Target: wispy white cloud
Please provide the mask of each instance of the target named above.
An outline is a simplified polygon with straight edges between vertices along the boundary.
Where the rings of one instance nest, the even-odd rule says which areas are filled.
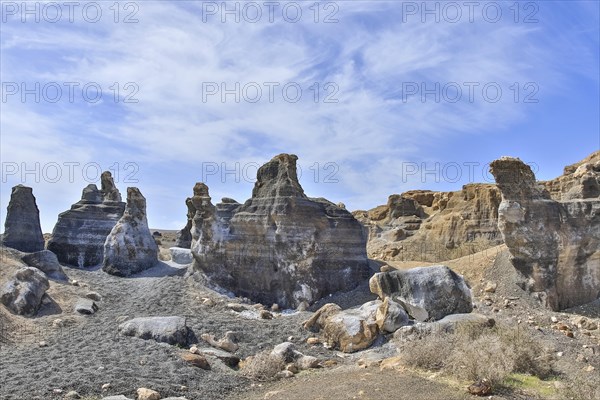
[[[340,165],[338,184],[316,186],[309,180],[308,187],[334,197],[343,195],[350,208],[366,208],[385,200],[388,194],[410,188],[402,180],[399,162],[426,155],[428,143],[442,138],[475,135],[510,126],[526,118],[526,109],[513,101],[509,87],[514,83],[536,82],[546,93],[559,90],[575,68],[588,77],[597,69],[593,21],[580,22],[579,31],[564,31],[557,37],[547,38],[548,24],[515,24],[508,20],[493,24],[478,19],[474,24],[465,19],[456,24],[440,23],[402,22],[401,8],[394,2],[339,2],[338,24],[315,24],[310,18],[299,23],[222,23],[215,18],[202,23],[201,2],[140,2],[137,24],[116,24],[106,19],[96,24],[26,24],[6,23],[3,27],[3,81],[97,82],[106,92],[101,104],[64,104],[55,106],[31,104],[2,105],[2,158],[18,156],[19,160],[95,161],[103,165],[132,160],[140,164],[140,186],[146,188],[151,220],[172,225],[177,213],[185,214],[183,202],[195,180],[201,179],[203,162],[247,163],[266,160],[276,152],[295,152],[305,166],[331,161]],[[405,82],[433,83],[496,82],[505,92],[498,103],[485,102],[478,87],[475,102],[465,101],[469,90],[464,85],[463,101],[435,103],[432,95],[423,103],[418,94],[403,100],[403,86]],[[205,82],[226,83],[227,87],[256,81],[263,89],[263,100],[258,103],[222,101],[217,94],[204,103],[201,91]],[[278,87],[274,102],[269,102],[264,82],[297,82],[304,91],[298,103],[285,102]],[[208,184],[217,197],[229,194],[241,201],[249,195],[250,182],[236,184],[229,179]],[[139,87],[138,104],[111,102],[110,85],[133,82]],[[313,102],[312,83],[335,82],[337,103],[323,103],[326,93],[322,86],[318,103]],[[44,197],[53,190],[65,193],[63,185],[49,185]],[[2,184],[2,203],[6,205],[8,188],[9,182]],[[62,210],[77,199],[78,193],[61,202]],[[47,200],[37,196],[47,209]],[[177,206],[166,206],[179,198]]]

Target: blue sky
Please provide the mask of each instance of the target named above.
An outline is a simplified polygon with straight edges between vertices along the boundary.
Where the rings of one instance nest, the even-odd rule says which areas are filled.
[[[599,1],[477,2],[471,9],[463,2],[338,1],[334,2],[295,1],[266,6],[264,2],[141,1],[137,2],[78,2],[71,10],[62,3],[30,2],[26,11],[20,2],[1,2],[1,150],[2,170],[0,218],[4,220],[11,187],[20,183],[34,187],[44,231],[51,231],[58,214],[80,198],[82,188],[96,181],[97,169],[118,170],[117,185],[124,195],[127,186],[138,186],[147,199],[150,226],[177,230],[185,223],[185,200],[197,180],[207,182],[214,202],[229,196],[243,203],[250,195],[257,166],[282,152],[298,154],[302,183],[308,195],[345,203],[349,209],[366,209],[385,203],[388,195],[412,189],[457,190],[465,183],[490,181],[485,164],[503,155],[517,156],[532,165],[540,180],[560,175],[564,166],[575,162],[600,148],[599,103]],[[94,102],[98,88],[103,97]]]

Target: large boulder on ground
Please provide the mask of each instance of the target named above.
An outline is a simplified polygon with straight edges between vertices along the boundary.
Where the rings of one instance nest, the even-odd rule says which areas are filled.
[[[369,284],[371,292],[378,295],[382,299],[388,297],[402,305],[413,318],[422,321],[433,321],[438,320],[450,314],[463,313],[468,313],[472,311],[472,298],[471,291],[461,275],[457,274],[446,266],[420,267],[407,270],[399,270],[388,272],[377,273],[370,279]]]
[[[146,212],[146,200],[137,187],[128,187],[127,192],[127,203],[124,214],[111,231],[104,244],[104,252],[103,271],[118,276],[129,276],[153,267],[158,263],[158,247],[148,227]]]
[[[142,317],[132,319],[123,323],[118,326],[118,332],[123,335],[127,336],[131,336],[146,340],[153,340],[170,344],[175,345],[187,346],[192,339],[193,334],[191,330],[187,327],[185,318],[176,316],[170,316],[166,317]]]
[[[491,170],[502,193],[502,201],[499,207],[499,228],[512,256],[512,264],[526,279],[524,287],[535,294],[544,304],[555,310],[560,310],[591,302],[600,297],[600,195],[593,185],[588,188],[585,183],[577,184],[575,178],[568,182],[572,184],[566,192],[558,191],[564,201],[553,200],[543,184],[536,182],[535,176],[530,167],[517,158],[504,157],[490,163]],[[582,175],[589,175],[595,183],[594,166],[589,170],[581,166],[583,170]],[[577,192],[585,198],[572,198]]]
[[[29,267],[25,267],[16,271],[14,277],[5,284],[0,291],[0,301],[12,312],[19,315],[30,316],[34,315],[37,311],[40,305],[45,292],[49,289],[49,283],[47,278],[44,273],[35,268]]]
[[[58,260],[57,256],[52,251],[47,250],[27,254],[22,257],[22,261],[25,262],[28,266],[36,268],[40,270],[46,274],[48,278],[58,281],[68,281],[68,278]]]
[[[2,244],[9,247],[25,252],[35,252],[43,250],[45,244],[41,228],[38,208],[36,204],[36,200],[32,192],[32,188],[21,185],[13,186],[10,200],[7,209],[7,213],[5,223],[5,230],[2,236]]]
[[[325,305],[315,312],[314,316],[303,324],[304,328],[314,331],[320,332],[326,342],[333,347],[348,353],[362,350],[369,347],[376,339],[380,332],[377,320],[377,313],[382,303],[380,300],[364,303],[360,308],[355,309],[343,310],[335,304],[331,303]],[[385,316],[382,320],[386,320]]]
[[[196,210],[193,220],[192,235],[192,251],[195,269],[204,273],[212,283],[236,294],[264,304],[276,303],[283,307],[294,308],[304,301],[310,304],[331,293],[350,290],[369,277],[369,271],[366,250],[366,236],[359,222],[346,210],[324,199],[307,197],[298,181],[295,155],[280,154],[259,169],[251,198],[242,205],[228,198],[215,206],[211,202],[207,186],[200,183],[194,187],[193,205]]]
[[[178,264],[184,265],[193,263],[193,257],[190,248],[172,247],[169,250],[172,261]]]
[[[122,216],[126,205],[121,200],[121,195],[115,186],[111,173],[107,171],[102,173],[100,191],[95,184],[88,185],[83,191],[81,200],[72,206],[71,209],[60,214],[47,248],[56,254],[60,262],[73,267],[84,268],[101,264],[103,259],[103,248],[106,238],[116,223]]]

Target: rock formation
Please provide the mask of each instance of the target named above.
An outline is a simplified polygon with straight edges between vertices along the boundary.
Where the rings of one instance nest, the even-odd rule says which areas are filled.
[[[196,211],[195,207],[193,205],[192,198],[186,198],[186,205],[188,210],[187,215],[187,221],[186,226],[177,233],[175,247],[190,249],[192,241],[192,236],[191,232],[193,219],[195,215]]]
[[[295,307],[304,301],[311,303],[330,293],[351,290],[367,278],[369,272],[366,251],[366,237],[361,226],[349,212],[322,198],[316,199],[307,197],[299,183],[296,173],[296,155],[280,154],[258,169],[257,180],[251,198],[242,205],[231,199],[225,199],[215,207],[211,202],[207,186],[200,183],[195,185],[192,203],[196,211],[193,219],[192,234],[192,249],[195,269],[203,272],[211,282],[227,290],[265,304],[276,303],[284,307]]]
[[[121,195],[115,186],[110,172],[106,171],[101,175],[101,190],[98,190],[97,186],[93,184],[88,185],[83,191],[81,200],[72,206],[71,209],[60,214],[48,244],[48,249],[55,253],[61,263],[76,267],[83,268],[99,265],[103,259],[103,246],[107,236],[116,223],[122,216],[126,205],[121,200]]]
[[[305,329],[321,333],[322,339],[331,346],[348,353],[366,349],[379,337],[380,333],[392,333],[402,326],[409,324],[408,317],[401,305],[387,298],[383,301],[377,300],[368,302],[357,308],[342,310],[337,304],[331,303],[326,304],[314,313],[312,317],[302,324]]]
[[[9,247],[25,252],[35,252],[43,250],[45,244],[40,224],[39,213],[35,198],[32,192],[32,188],[21,185],[18,185],[12,188],[11,198],[8,205],[4,233],[2,237],[2,244]]]
[[[14,277],[6,283],[4,287],[0,290],[0,301],[12,312],[19,315],[34,316],[41,304],[43,296],[49,288],[49,283],[45,274],[36,268],[28,267],[24,267],[16,271]]]
[[[450,314],[469,313],[473,310],[471,292],[463,278],[446,266],[433,266],[429,267],[419,267],[405,270],[377,273],[370,279],[369,284],[371,292],[378,295],[382,300],[388,297],[402,305],[411,317],[420,321],[437,321]]]
[[[128,276],[153,267],[158,263],[158,247],[148,227],[146,212],[146,200],[137,187],[128,187],[127,192],[127,203],[123,215],[110,232],[105,241],[104,248],[103,270],[108,273],[119,276]]]
[[[510,251],[514,267],[528,279],[527,289],[535,293],[546,305],[555,310],[559,310],[587,303],[600,297],[600,197],[589,197],[596,193],[592,185],[588,187],[589,176],[597,178],[592,167],[578,167],[587,172],[580,175],[581,179],[574,177],[558,179],[554,182],[571,182],[555,193],[561,193],[561,197],[570,199],[561,202],[553,200],[543,184],[537,182],[531,168],[517,158],[504,157],[491,163],[491,170],[502,193],[502,202],[499,208],[499,228]],[[575,195],[586,196],[581,199],[571,199]],[[550,183],[551,188],[556,186]]]
[[[552,198],[557,201],[563,201],[576,199],[597,198],[600,194],[600,151],[596,151],[578,163],[565,167],[563,175],[550,181],[542,182]]]
[[[368,211],[354,211],[354,215],[369,230],[369,239],[367,249],[370,257],[381,260],[407,260],[436,262],[468,255],[502,243],[502,239],[497,226],[497,209],[501,199],[500,191],[492,184],[469,184],[464,186],[460,192],[436,192],[421,190],[410,191],[399,195],[390,195],[387,204]]]

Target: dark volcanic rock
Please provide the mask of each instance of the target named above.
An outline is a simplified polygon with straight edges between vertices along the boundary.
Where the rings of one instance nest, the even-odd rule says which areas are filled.
[[[127,192],[127,203],[124,214],[111,231],[104,244],[104,251],[103,270],[108,273],[119,276],[128,276],[153,267],[158,263],[158,247],[148,227],[146,212],[146,200],[137,187],[128,187]]]
[[[14,313],[20,315],[31,316],[36,313],[40,305],[45,292],[49,289],[49,283],[47,278],[44,273],[35,268],[29,267],[25,267],[16,271],[14,277],[6,283],[0,291],[0,301],[10,310]]]
[[[76,267],[83,268],[98,265],[103,261],[103,248],[106,238],[116,223],[122,217],[125,207],[125,203],[121,202],[121,197],[113,182],[110,172],[103,172],[102,177],[101,190],[98,190],[96,185],[90,184],[83,190],[82,199],[71,207],[71,209],[59,215],[58,221],[53,230],[52,237],[48,243],[48,249],[55,253],[61,263]]]
[[[502,193],[502,201],[499,207],[499,228],[512,256],[512,263],[528,280],[525,284],[527,289],[537,294],[538,298],[552,309],[559,310],[591,302],[600,297],[600,197],[590,198],[591,193],[587,192],[584,199],[574,199],[563,201],[553,201],[545,186],[537,182],[531,168],[517,158],[504,157],[491,163],[491,170]],[[567,191],[571,196],[575,191]]]
[[[55,254],[48,250],[43,250],[43,251],[27,254],[22,257],[23,262],[30,266],[38,269],[45,273],[48,277],[48,278],[59,281],[68,281],[68,278],[58,260]]]
[[[2,237],[2,244],[9,247],[25,252],[36,252],[44,249],[44,240],[40,224],[38,208],[36,204],[36,200],[32,192],[32,188],[21,185],[18,185],[12,188],[11,198],[8,205],[5,226],[5,231]]]
[[[193,220],[192,235],[192,250],[195,268],[203,272],[212,282],[225,289],[265,304],[276,303],[284,307],[295,307],[304,301],[312,303],[328,294],[352,289],[368,277],[369,272],[366,251],[366,236],[360,224],[349,212],[324,199],[308,199],[299,183],[296,173],[296,155],[280,154],[258,170],[256,183],[251,198],[242,205],[229,199],[215,207],[211,202],[207,186],[201,183],[195,184],[192,202],[196,210]]]
[[[446,266],[433,266],[429,267],[419,267],[406,270],[378,273],[371,278],[369,284],[371,291],[382,299],[389,297],[400,303],[413,318],[422,321],[437,321],[450,314],[465,313],[470,313],[473,307],[471,291],[462,277]]]

